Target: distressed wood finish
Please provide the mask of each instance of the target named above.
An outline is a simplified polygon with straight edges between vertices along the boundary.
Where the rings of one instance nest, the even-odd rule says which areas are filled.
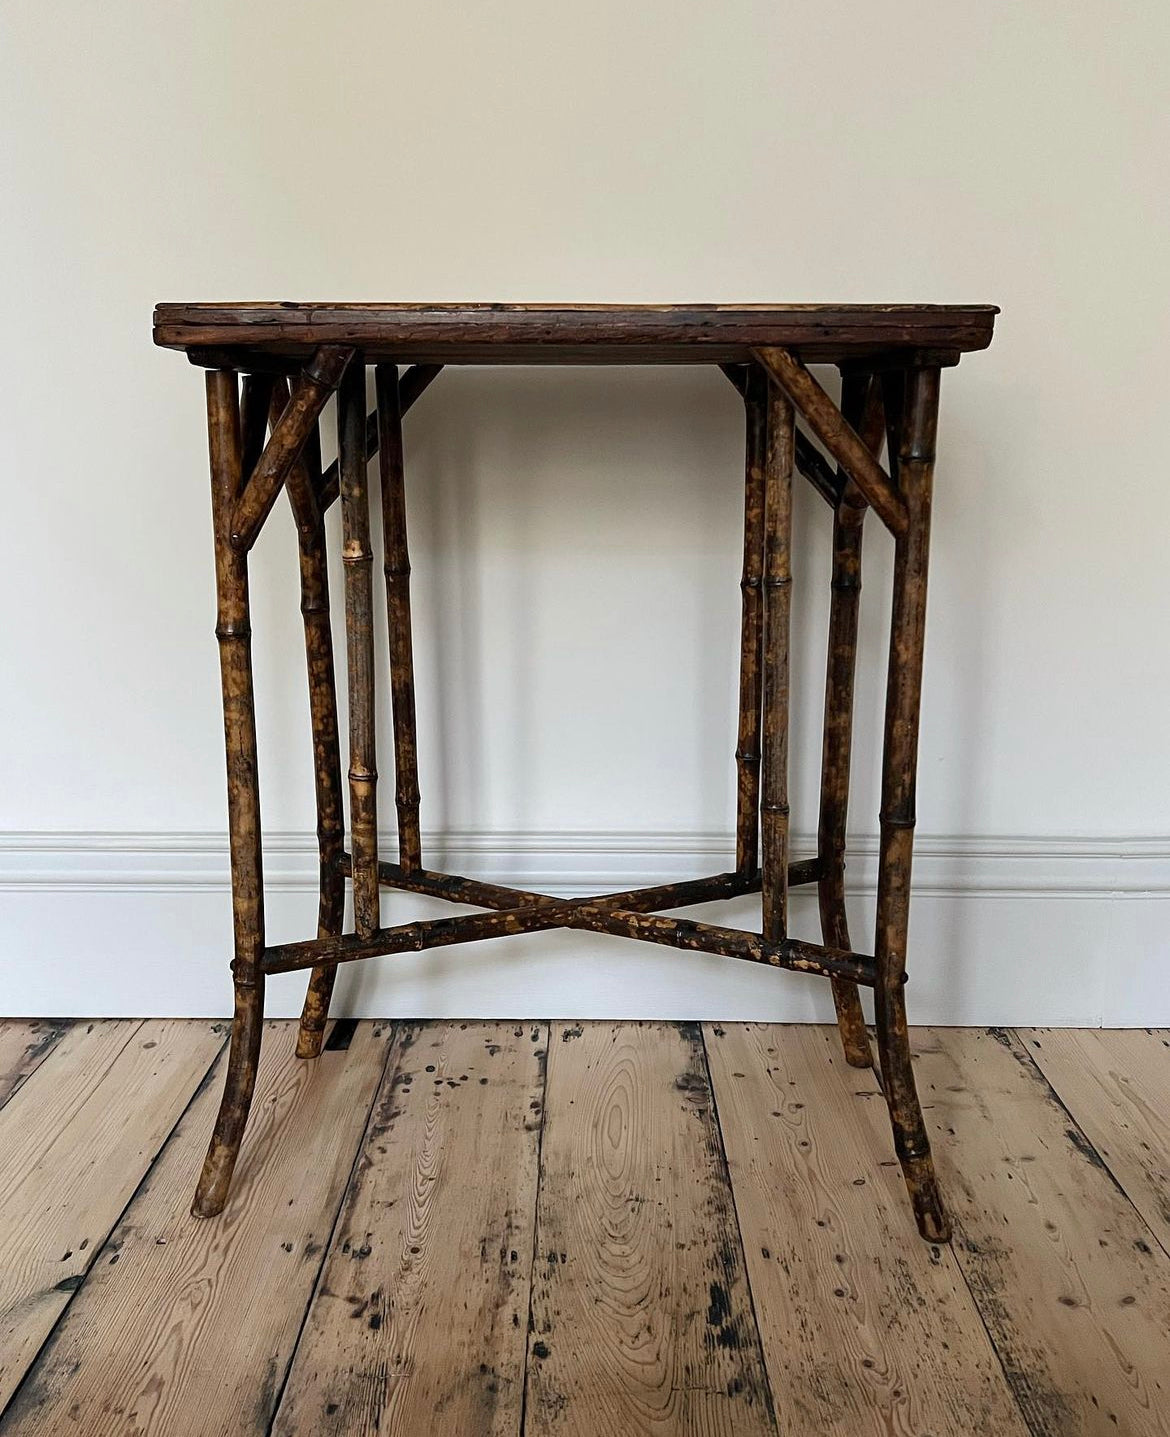
[[[753,349],[771,344],[795,350],[807,360],[832,362],[861,355],[930,349],[947,351],[950,364],[963,352],[988,346],[997,310],[994,306],[864,305],[532,305],[470,304],[160,304],[155,308],[154,342],[191,352],[218,346],[298,359],[323,344],[355,345],[375,360],[421,363],[718,363],[750,361]]]
[[[763,612],[763,697],[761,815],[762,843],[762,934],[767,943],[781,943],[787,936],[787,874],[789,854],[788,753],[789,702],[789,637],[791,598],[791,493],[793,458],[793,409],[778,386],[767,384],[764,495]]]
[[[417,765],[416,724],[410,597],[410,565],[407,536],[399,380],[395,365],[378,365],[375,372],[379,442],[378,450],[381,482],[385,580],[387,600],[390,680],[394,740],[399,865],[408,872],[422,867],[419,815],[420,801]]]
[[[76,1024],[57,1042],[49,1065],[42,1063],[0,1115],[0,1372],[0,1411],[9,1398],[90,1269],[120,1214],[223,1045],[225,1034],[222,1024],[117,1020]]]
[[[947,1248],[915,1243],[890,1145],[882,1098],[870,1074],[853,1073],[831,1049],[832,1030],[813,1027],[706,1024],[705,1030],[712,1080],[764,1352],[782,1431],[840,1437],[885,1433],[994,1434],[998,1437],[1027,1437],[1027,1431],[954,1257]]]
[[[1143,1437],[1165,1437],[1170,1428],[1170,1262],[1100,1156],[1048,1084],[1016,1035],[998,1030],[936,1030],[934,1043],[918,1045],[919,1079],[928,1098],[931,1130],[956,1221],[955,1253],[1035,1437],[1104,1437],[1120,1433]]]
[[[832,1027],[706,1024],[707,1067],[693,1026],[555,1023],[543,1124],[545,1023],[333,1024],[317,1064],[293,1061],[294,1024],[267,1024],[253,1120],[224,1222],[188,1222],[184,1195],[215,1108],[223,1035],[205,1021],[73,1023],[0,1112],[0,1354],[0,1435],[340,1432],[499,1434],[701,1432],[773,1430],[747,1385],[769,1383],[779,1433],[853,1436],[1154,1437],[1167,1432],[1166,1372],[1170,1369],[1170,1258],[1159,1244],[1157,1169],[1170,1116],[1170,1034],[916,1030],[913,1049],[939,1163],[954,1199],[954,1246],[917,1244],[874,1075],[845,1065]],[[24,1051],[29,1025],[0,1021],[0,1053]],[[1055,1092],[1037,1058],[1063,1083]]]
[[[303,1058],[319,1053],[338,963],[568,926],[830,977],[844,1053],[859,1068],[872,1060],[858,985],[874,987],[877,1046],[895,1142],[923,1237],[943,1242],[948,1231],[910,1063],[904,993],[932,473],[940,369],[990,342],[995,310],[985,306],[211,305],[159,305],[154,337],[210,370],[208,388],[235,914],[235,1022],[224,1098],[193,1211],[210,1216],[222,1209],[244,1129],[257,1064],[266,973],[311,970],[297,1047]],[[402,416],[446,364],[473,363],[702,363],[719,366],[744,399],[746,423],[734,872],[615,895],[560,900],[425,870],[422,860]],[[297,524],[314,749],[321,893],[316,939],[265,945],[245,556],[284,486]],[[873,955],[852,950],[843,897],[863,520],[870,506],[895,536],[895,570],[884,746],[877,928]],[[789,853],[788,761],[792,482],[800,471],[833,510],[833,562],[817,856],[793,865]],[[379,458],[399,861],[378,861],[374,619],[367,462]],[[337,715],[323,516],[336,496],[341,500],[349,722],[350,853],[344,851]],[[489,912],[382,927],[380,884],[472,904]],[[760,891],[759,933],[671,916],[664,909]],[[823,942],[787,937],[788,886],[817,882]],[[337,388],[338,461],[322,472],[318,416]],[[807,366],[828,359],[841,369],[844,389],[838,406]],[[354,933],[342,932],[345,877],[353,889]],[[376,410],[367,414],[365,370],[375,366]],[[236,373],[244,373],[242,415]]]
[[[330,1036],[318,1064],[299,1063],[292,1059],[294,1024],[266,1024],[268,1038],[257,1084],[256,1118],[226,1221],[194,1224],[185,1217],[184,1198],[215,1094],[206,1088],[187,1111],[161,1157],[112,1234],[0,1424],[4,1437],[61,1437],[62,1433],[217,1434],[245,1437],[267,1431],[386,1058],[390,1031],[379,1024],[338,1025],[336,1045]]]
[[[1077,1123],[1168,1254],[1170,1250],[1170,1030],[1021,1030],[1019,1038],[1063,1104],[1075,1114]]]
[[[342,379],[337,400],[340,495],[342,513],[349,706],[349,771],[352,872],[355,929],[359,936],[367,936],[379,927],[379,912],[375,737],[375,714],[372,555],[371,545],[364,427],[365,411],[365,372],[362,364],[354,364]]]
[[[554,1026],[551,1036],[528,1359],[527,1432],[545,1437],[607,1433],[738,1434],[773,1437],[777,1431],[757,1334],[697,1025],[590,1023]]]
[[[447,1023],[400,1026],[373,1109],[372,1118],[272,1430],[275,1437],[324,1434],[449,1437],[512,1437],[520,1431],[540,1131],[548,1031],[545,1024]]]
[[[70,1020],[26,1020],[9,1019],[0,1021],[0,1109],[4,1106],[19,1090],[66,1034],[72,1026]]]
[[[252,669],[247,553],[232,543],[233,510],[243,481],[239,396],[236,374],[223,369],[209,372],[206,380],[217,600],[216,637],[219,645],[227,768],[228,812],[233,904],[234,956],[233,962],[234,1016],[224,1091],[192,1207],[193,1216],[215,1217],[224,1207],[247,1120],[259,1058],[264,998],[264,975],[259,963],[265,940],[259,787]]]

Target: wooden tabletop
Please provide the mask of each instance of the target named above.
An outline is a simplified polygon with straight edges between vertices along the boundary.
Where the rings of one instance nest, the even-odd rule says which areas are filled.
[[[323,344],[356,345],[369,360],[440,363],[721,363],[746,361],[757,346],[784,346],[811,362],[834,362],[908,350],[934,351],[940,362],[955,362],[961,353],[984,348],[990,343],[997,307],[988,305],[601,305],[245,303],[158,304],[154,317],[155,344],[188,351],[196,363],[239,362],[246,356],[299,359]]]

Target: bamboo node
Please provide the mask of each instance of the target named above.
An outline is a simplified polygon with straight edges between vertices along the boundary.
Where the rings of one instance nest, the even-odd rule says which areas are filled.
[[[302,372],[307,379],[330,389],[336,389],[355,352],[353,347],[325,345],[319,347],[303,368]]]
[[[758,765],[761,760],[761,756],[759,752],[749,751],[737,748],[734,756],[737,761],[745,764]]]
[[[235,639],[250,639],[252,632],[250,624],[246,623],[242,624],[225,623],[216,626],[215,636],[220,642],[224,642]]]
[[[891,814],[884,811],[879,814],[879,819],[882,827],[894,829],[911,830],[916,827],[916,814],[912,812],[908,815]]]
[[[787,818],[791,810],[787,804],[771,803],[765,802],[761,804],[761,813],[772,815],[776,815]]]

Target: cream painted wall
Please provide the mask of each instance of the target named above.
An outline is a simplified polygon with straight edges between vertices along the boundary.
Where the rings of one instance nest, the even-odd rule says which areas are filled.
[[[0,250],[5,498],[0,919],[9,1012],[223,1012],[228,998],[223,789],[201,384],[180,356],[151,348],[151,304],[193,298],[989,301],[1004,307],[994,347],[945,375],[920,780],[921,888],[912,935],[915,1017],[961,1021],[1170,1022],[1170,799],[1167,781],[1165,347],[1170,338],[1169,13],[1160,0],[915,3],[534,4],[78,4],[0,10]],[[729,386],[706,371],[450,371],[408,417],[425,822],[455,862],[568,887],[721,867],[730,842],[741,415]],[[796,979],[572,934],[396,962],[350,975],[341,999],[355,1011],[807,1016],[826,1012],[820,989]],[[256,551],[253,590],[274,937],[307,932],[311,795],[291,527],[280,513]],[[820,501],[802,493],[798,512],[794,825],[813,829],[828,552]],[[889,547],[874,527],[868,558],[857,754],[858,920],[869,905]],[[277,1012],[296,1007],[299,981],[273,995]]]

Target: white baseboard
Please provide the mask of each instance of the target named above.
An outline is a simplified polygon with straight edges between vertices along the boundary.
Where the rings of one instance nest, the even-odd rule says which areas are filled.
[[[920,835],[916,843],[909,996],[912,1020],[937,1023],[1170,1024],[1170,838],[978,838]],[[226,837],[215,833],[11,833],[0,836],[0,943],[6,956],[5,1009],[8,1014],[220,1016],[228,1007],[229,886]],[[339,1007],[357,1015],[674,1017],[821,1019],[831,1016],[826,984],[737,962],[579,933],[557,932],[384,959],[346,969],[338,994]],[[460,832],[423,836],[429,865],[498,882],[571,895],[712,873],[731,867],[732,838],[720,833],[558,832]],[[315,908],[315,841],[310,834],[277,833],[264,844],[269,939],[275,942],[311,935]],[[851,841],[848,882],[856,948],[870,950],[877,838],[861,834]],[[386,896],[387,922],[450,911],[433,901],[394,893]],[[271,984],[269,1011],[290,1015],[298,1009],[304,977],[289,974]],[[793,901],[793,931],[817,939],[815,903],[809,890],[798,890]],[[756,927],[756,899],[707,908],[705,915]],[[811,852],[811,840],[796,838],[795,856]]]

